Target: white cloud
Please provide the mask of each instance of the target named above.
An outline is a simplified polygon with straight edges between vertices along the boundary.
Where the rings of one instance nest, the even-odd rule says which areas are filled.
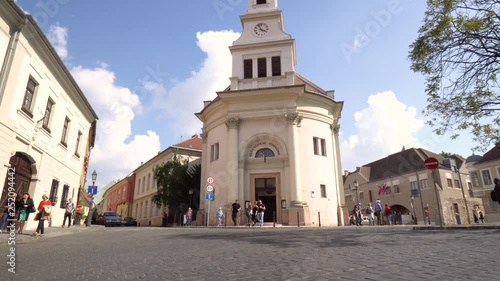
[[[355,135],[349,136],[347,140],[341,143],[341,153],[343,169],[352,171],[357,166],[363,165],[397,152],[401,150],[404,145],[407,148],[417,147],[426,148],[415,137],[416,133],[423,128],[424,121],[416,118],[416,107],[408,107],[397,99],[396,95],[391,90],[368,96],[368,107],[354,114],[357,131]]]
[[[131,122],[134,118],[134,113],[142,108],[139,97],[128,89],[115,84],[115,74],[104,65],[92,69],[88,69],[81,66],[76,67],[71,70],[72,74],[99,117],[97,125],[96,144],[91,152],[89,172],[95,170],[99,173],[98,181],[102,187],[111,181],[123,178],[144,162],[148,160],[160,151],[160,138],[154,131],[147,131],[147,135],[139,135],[131,136]]]
[[[194,71],[190,77],[183,81],[179,82],[169,90],[162,84],[169,81],[149,81],[144,84],[144,91],[151,93],[153,97],[153,101],[152,105],[154,109],[161,110],[162,117],[169,120],[168,124],[171,126],[169,130],[175,135],[191,135],[200,131],[202,124],[193,114],[203,109],[203,100],[211,100],[217,96],[215,92],[223,90],[230,84],[229,77],[231,76],[232,60],[228,47],[235,40],[239,37],[239,33],[231,31],[207,31],[209,32],[197,33],[197,44],[200,49],[208,55],[199,70]]]
[[[62,60],[66,59],[68,55],[67,45],[67,41],[68,29],[65,27],[61,27],[58,22],[54,25],[51,25],[47,36],[49,40],[58,54]]]

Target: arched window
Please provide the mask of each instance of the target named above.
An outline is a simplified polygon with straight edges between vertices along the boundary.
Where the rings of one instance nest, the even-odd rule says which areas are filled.
[[[269,157],[273,157],[275,156],[274,151],[268,148],[261,148],[263,149],[259,149],[255,154],[255,158]]]

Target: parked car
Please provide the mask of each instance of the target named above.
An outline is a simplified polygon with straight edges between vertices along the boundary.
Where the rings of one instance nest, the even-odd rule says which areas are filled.
[[[109,226],[121,226],[121,218],[118,214],[114,212],[107,211],[103,213],[103,216],[104,226],[108,227]]]
[[[122,219],[122,223],[121,221],[122,226],[137,226],[137,221],[132,217],[125,217],[123,218]]]

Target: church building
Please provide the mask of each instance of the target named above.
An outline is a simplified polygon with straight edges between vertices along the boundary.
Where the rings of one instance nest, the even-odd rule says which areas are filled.
[[[260,199],[266,206],[264,220],[266,224],[275,222],[282,225],[329,226],[343,225],[342,205],[344,199],[339,144],[339,124],[343,103],[334,99],[334,91],[326,91],[294,71],[296,60],[295,40],[284,29],[283,13],[278,8],[277,0],[248,0],[248,11],[240,17],[243,28],[241,35],[229,48],[232,55],[232,75],[229,87],[219,92],[214,100],[205,102],[203,110],[195,115],[203,122],[202,133],[202,159],[201,202],[197,221],[198,225],[208,224],[212,226],[216,224],[216,211],[220,206],[227,214],[228,225],[231,218],[231,206],[237,199],[241,205],[240,225],[246,225],[245,207]]]

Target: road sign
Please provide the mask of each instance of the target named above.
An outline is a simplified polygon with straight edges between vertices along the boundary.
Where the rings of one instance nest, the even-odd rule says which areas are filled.
[[[211,193],[213,192],[214,188],[212,185],[207,185],[206,188],[206,192]]]
[[[210,185],[212,185],[214,182],[214,178],[212,176],[208,176],[206,180],[206,182]]]
[[[214,199],[214,193],[211,192],[207,192],[205,195],[206,200],[209,200],[210,201]]]
[[[432,170],[436,169],[438,167],[439,163],[437,159],[433,157],[428,157],[424,162],[425,169],[426,168]]]
[[[98,186],[88,186],[87,193],[92,195],[96,195],[97,193]]]

